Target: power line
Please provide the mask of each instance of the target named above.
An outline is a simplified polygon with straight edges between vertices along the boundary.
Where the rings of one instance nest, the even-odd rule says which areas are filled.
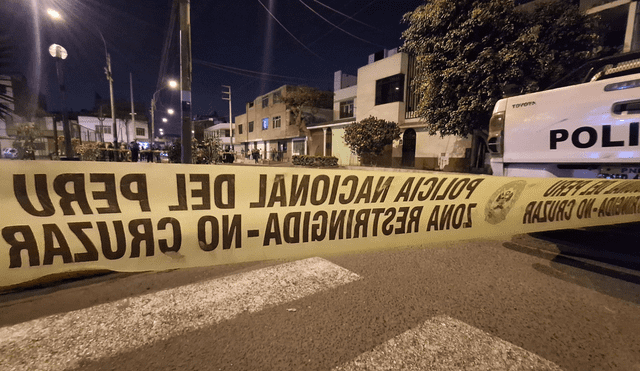
[[[316,1],[314,2],[330,10],[347,18],[370,28],[380,31],[378,28],[372,26],[365,23],[354,18],[335,9],[334,9],[327,5],[317,0],[313,0]]]
[[[269,10],[260,0],[257,0],[258,2],[269,14],[288,34],[308,51],[315,56],[320,59],[324,61],[325,61],[324,58],[323,58],[318,55],[305,45],[290,32]]]
[[[263,72],[256,71],[238,68],[205,61],[197,59],[193,59],[193,63],[195,63],[227,72],[247,77],[255,78],[267,81],[290,81],[294,80],[303,81],[307,81],[326,82],[327,80],[312,79],[280,75],[271,74]]]
[[[331,25],[335,28],[358,40],[365,42],[369,44],[374,45],[380,47],[384,47],[384,46],[369,41],[352,34],[336,25],[318,13],[312,8],[301,0],[298,1],[301,3],[319,17],[323,20]]]
[[[355,17],[355,16],[363,11],[374,3],[378,1],[379,0],[372,0],[372,1],[363,7],[361,8],[350,17]],[[331,29],[323,35],[318,38],[310,43],[309,45],[313,45],[314,44],[333,32],[334,30],[335,29]],[[348,21],[347,20],[343,20],[340,24],[340,25],[344,24]],[[348,4],[344,4],[347,5],[352,2],[351,0]]]

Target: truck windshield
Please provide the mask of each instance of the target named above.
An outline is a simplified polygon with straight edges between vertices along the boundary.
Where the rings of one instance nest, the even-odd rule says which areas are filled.
[[[640,72],[640,52],[635,52],[631,53],[626,53],[598,59],[587,62],[544,90],[549,90],[583,83],[591,81],[600,80]]]

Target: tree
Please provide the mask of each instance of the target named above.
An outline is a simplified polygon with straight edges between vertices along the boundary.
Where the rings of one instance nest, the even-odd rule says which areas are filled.
[[[533,13],[532,20],[527,26],[519,39],[523,43],[519,44],[529,56],[523,64],[523,69],[530,80],[523,83],[524,92],[531,92],[545,89],[588,60],[597,57],[610,55],[616,50],[604,46],[604,29],[598,16],[588,16],[578,10],[578,6],[562,1],[545,1],[537,4]]]
[[[26,123],[21,125],[16,128],[16,139],[14,142],[14,146],[18,147],[20,155],[18,157],[26,159],[31,159],[35,160],[35,144],[36,140],[42,136],[40,129],[33,123]]]
[[[331,109],[333,104],[333,93],[320,90],[316,88],[304,86],[295,86],[287,88],[285,92],[277,99],[289,109],[293,117],[294,122],[303,133],[308,136],[309,132],[307,125],[320,108],[324,108]]]
[[[368,162],[373,162],[374,156],[378,156],[383,153],[384,147],[393,143],[393,141],[400,138],[400,129],[396,123],[370,116],[346,127],[343,139],[350,148],[352,152]]]
[[[502,96],[502,90],[508,83],[522,86],[525,93],[545,87],[555,78],[578,66],[587,58],[596,56],[602,51],[601,40],[597,35],[597,20],[578,13],[577,7],[560,1],[538,5],[532,13],[516,10],[512,0],[430,0],[412,12],[405,14],[403,20],[410,25],[403,33],[404,44],[401,49],[416,57],[417,74],[412,86],[420,98],[417,110],[418,116],[423,119],[430,134],[467,136],[477,130],[486,130],[493,107]]]

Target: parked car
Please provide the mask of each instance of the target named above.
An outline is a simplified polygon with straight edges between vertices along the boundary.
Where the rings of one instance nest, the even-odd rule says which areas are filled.
[[[160,154],[160,162],[163,163],[169,163],[170,161],[169,156],[167,151],[161,151]]]
[[[18,158],[18,149],[9,147],[4,149],[3,148],[2,155],[3,158],[16,159]]]

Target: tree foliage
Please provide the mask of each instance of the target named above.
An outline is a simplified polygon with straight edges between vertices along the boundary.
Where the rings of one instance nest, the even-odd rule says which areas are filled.
[[[27,159],[35,159],[35,150],[36,146],[35,143],[38,138],[42,137],[42,132],[34,122],[30,122],[19,125],[16,129],[16,134],[14,144],[19,150],[19,157]]]
[[[320,90],[316,88],[304,86],[295,86],[287,88],[283,95],[278,98],[279,102],[284,103],[291,113],[295,123],[304,134],[308,135],[307,123],[309,122],[311,116],[318,112],[319,108],[332,108],[333,102],[333,93]]]
[[[222,143],[220,137],[214,137],[212,138],[207,138],[201,143],[194,138],[192,138],[192,164],[215,164],[221,161]],[[169,161],[173,163],[181,163],[182,155],[181,144],[181,140],[178,139],[169,146],[167,150],[168,152]]]
[[[502,90],[508,83],[522,86],[524,92],[531,92],[543,88],[587,59],[602,53],[601,39],[597,31],[597,19],[580,14],[576,6],[560,1],[539,4],[532,12],[517,10],[512,0],[429,0],[412,12],[405,14],[404,21],[410,25],[403,33],[404,44],[401,49],[416,57],[417,75],[412,84],[420,98],[416,113],[425,121],[430,134],[467,136],[477,129],[486,130],[494,104],[502,97]]]
[[[384,147],[393,143],[393,141],[400,138],[400,129],[397,123],[369,116],[369,117],[346,127],[343,139],[350,148],[353,153],[363,158],[367,158],[383,154]]]

